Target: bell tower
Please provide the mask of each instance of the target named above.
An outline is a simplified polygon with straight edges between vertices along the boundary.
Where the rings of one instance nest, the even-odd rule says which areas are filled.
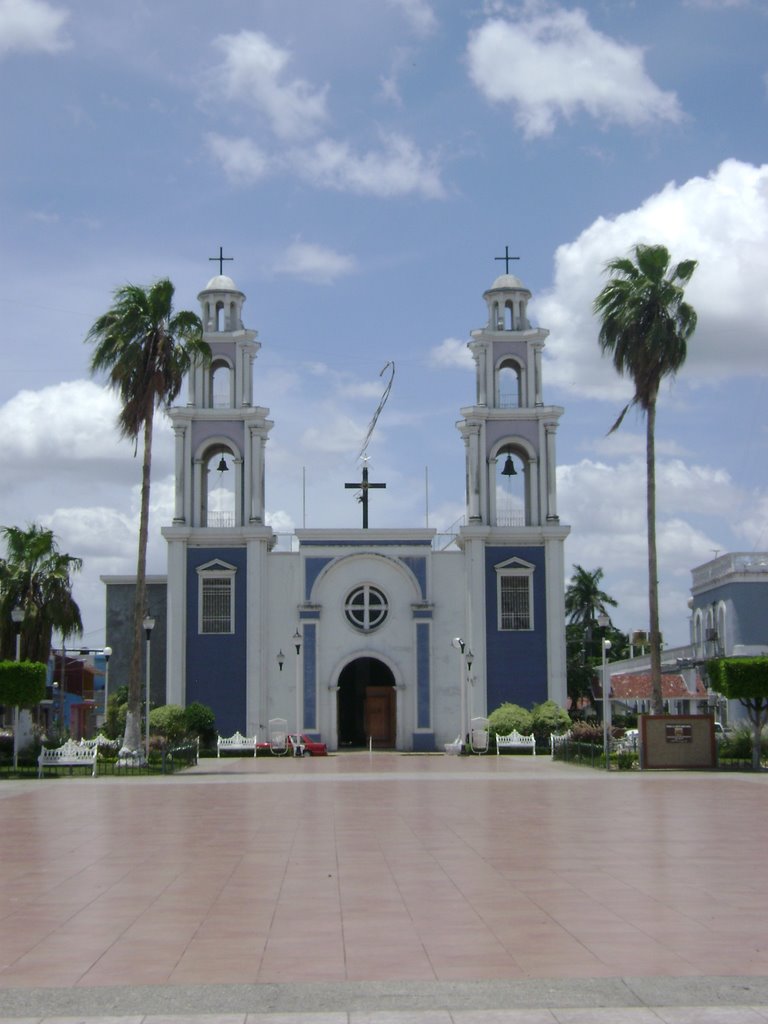
[[[176,458],[174,525],[184,525],[197,529],[261,525],[264,521],[265,492],[264,451],[272,424],[268,419],[269,409],[253,405],[253,365],[260,347],[256,331],[243,327],[242,312],[245,296],[229,277],[220,274],[211,279],[198,296],[206,341],[210,345],[212,357],[209,365],[193,364],[188,375],[188,405],[170,411],[175,436]],[[233,472],[233,496],[226,510],[214,510],[210,499],[216,470],[222,477],[224,472]]]
[[[518,278],[508,272],[498,277],[483,295],[488,313],[485,327],[472,331],[468,345],[475,363],[475,403],[461,409],[462,418],[457,424],[465,445],[466,485],[466,524],[460,531],[458,542],[465,554],[466,598],[466,634],[479,678],[486,677],[488,711],[507,701],[529,707],[550,698],[564,706],[566,697],[564,625],[564,541],[570,529],[561,525],[557,507],[556,434],[563,409],[543,402],[542,354],[548,330],[532,326],[527,312],[532,293]]]
[[[199,293],[203,335],[211,350],[210,363],[194,362],[187,376],[187,404],[169,410],[175,438],[175,490],[173,523],[162,531],[168,545],[166,701],[184,706],[195,700],[222,709],[222,714],[251,727],[265,719],[267,692],[266,596],[267,558],[276,538],[265,520],[265,449],[272,426],[268,409],[253,403],[253,369],[260,346],[256,332],[243,325],[244,295],[229,276],[219,273]]]

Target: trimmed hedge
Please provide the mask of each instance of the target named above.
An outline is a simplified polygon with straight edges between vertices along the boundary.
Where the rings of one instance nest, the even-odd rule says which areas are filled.
[[[46,697],[46,667],[42,662],[20,661],[0,661],[0,704],[11,707],[32,708]]]

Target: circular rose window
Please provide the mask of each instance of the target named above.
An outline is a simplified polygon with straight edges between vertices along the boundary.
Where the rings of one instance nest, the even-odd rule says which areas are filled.
[[[363,631],[369,631],[375,629],[385,621],[388,611],[388,604],[385,595],[377,588],[366,584],[356,588],[348,595],[344,607],[346,618],[354,627]]]

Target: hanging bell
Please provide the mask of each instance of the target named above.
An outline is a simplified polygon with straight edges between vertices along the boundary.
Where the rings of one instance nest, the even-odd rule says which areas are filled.
[[[217,467],[217,472],[222,473],[226,472],[229,468],[226,463],[223,454]]]
[[[500,475],[502,475],[510,477],[517,474],[513,461],[510,455],[508,454],[503,468]]]

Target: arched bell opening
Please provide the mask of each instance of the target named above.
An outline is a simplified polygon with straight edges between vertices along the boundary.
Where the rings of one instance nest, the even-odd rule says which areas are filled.
[[[238,525],[236,511],[237,476],[239,465],[230,449],[222,444],[217,444],[207,450],[203,462],[201,504],[201,524],[207,527],[222,528],[231,528]]]
[[[524,404],[522,368],[517,360],[510,358],[505,358],[499,365],[496,372],[496,408],[521,408]]]
[[[214,359],[211,364],[209,373],[211,404],[211,408],[232,408],[234,404],[234,376],[231,365],[224,359]]]
[[[499,449],[492,463],[494,484],[493,493],[495,500],[493,520],[496,526],[509,527],[519,527],[530,525],[528,492],[529,486],[528,456],[513,444],[506,444]]]

